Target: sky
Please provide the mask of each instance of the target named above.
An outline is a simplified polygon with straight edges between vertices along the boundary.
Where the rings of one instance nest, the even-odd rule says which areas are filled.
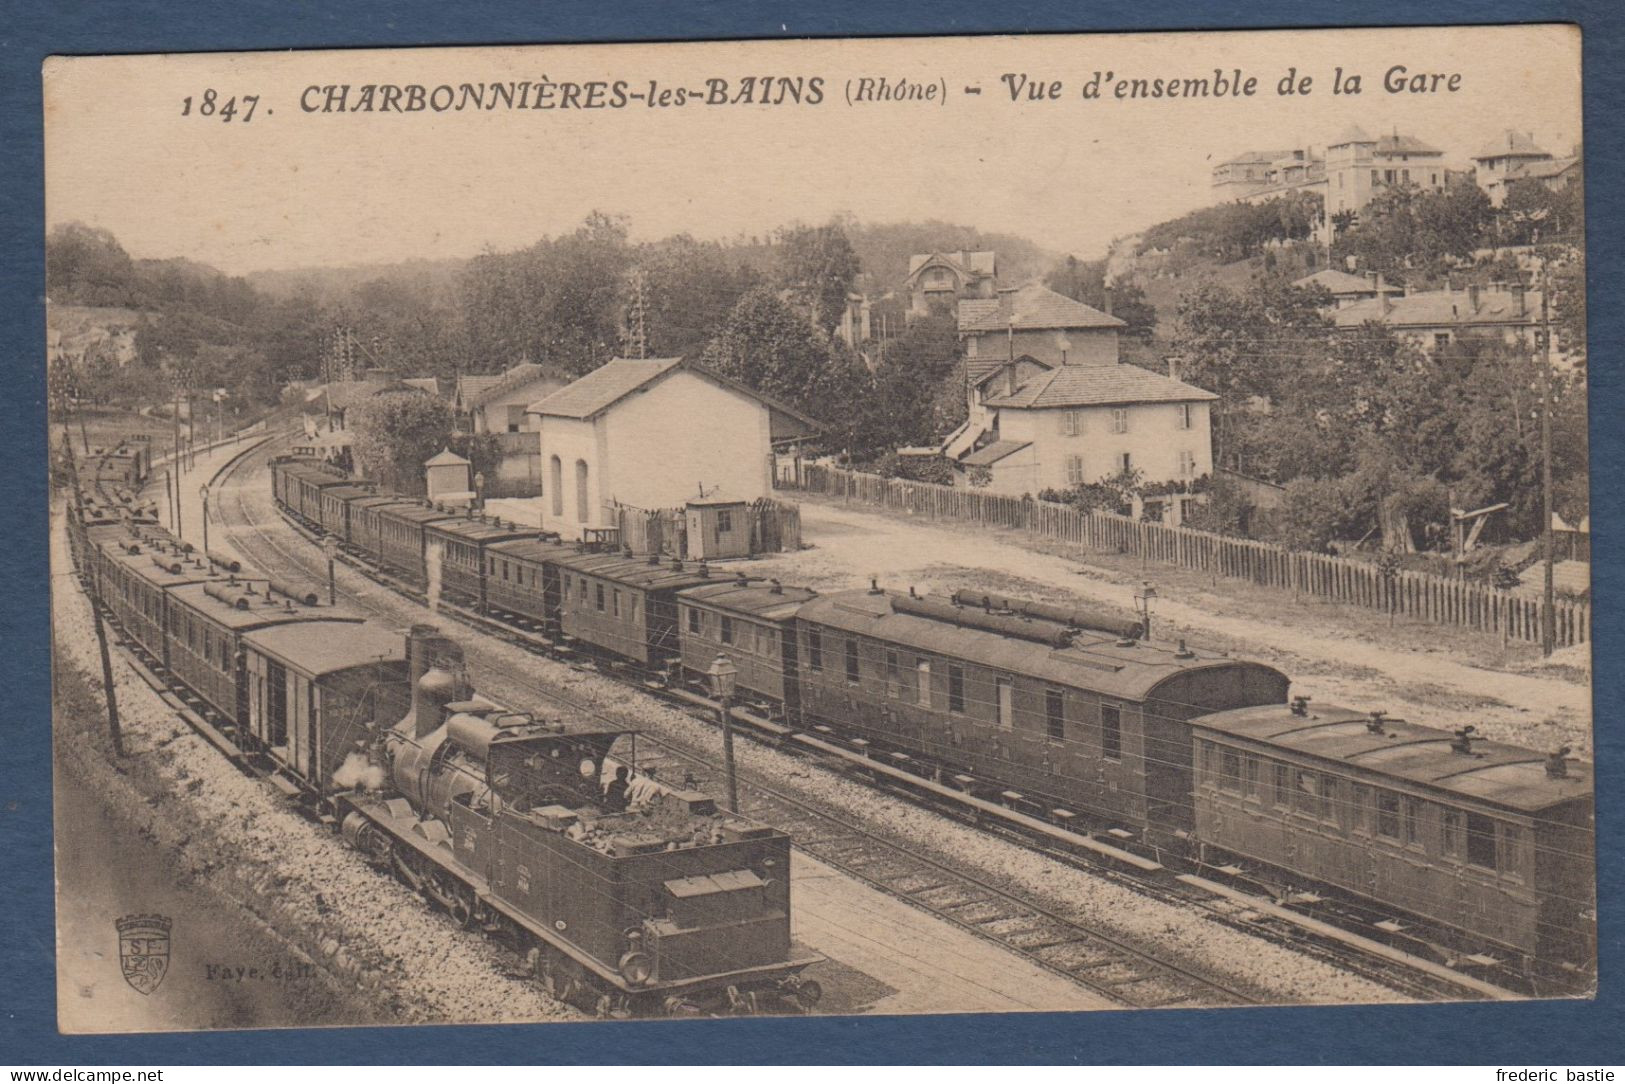
[[[1242,150],[1324,145],[1350,125],[1417,135],[1464,169],[1472,152],[1515,127],[1559,155],[1580,141],[1580,36],[1573,27],[1541,26],[527,47],[54,58],[45,65],[47,223],[78,221],[111,230],[134,257],[186,257],[230,272],[381,263],[511,250],[572,229],[593,209],[627,216],[636,241],[686,232],[703,239],[769,234],[779,226],[850,214],[867,223],[933,219],[1024,236],[1051,249],[1097,259],[1113,239],[1211,202],[1210,167]],[[306,112],[325,86],[408,85],[625,82],[627,92],[705,87],[707,79],[725,79],[733,93],[747,75],[800,78],[803,104],[658,105],[628,98],[626,108]],[[1119,101],[1110,88],[1126,78],[1207,78],[1236,71],[1258,80],[1253,96]],[[862,78],[935,88],[931,100],[848,103]],[[1387,93],[1383,74],[1398,65],[1413,73],[1459,75],[1456,91],[1442,78],[1432,93]],[[1289,68],[1314,80],[1307,95],[1276,93]],[[1362,76],[1360,95],[1332,93],[1336,68]],[[1105,93],[1091,100],[1082,91],[1098,71]],[[812,78],[822,79],[822,103],[806,104]],[[223,122],[218,104],[237,98],[236,117]],[[212,89],[217,109],[204,117],[202,100]],[[246,123],[247,95],[259,97]],[[1023,79],[1020,102],[1008,87]]]

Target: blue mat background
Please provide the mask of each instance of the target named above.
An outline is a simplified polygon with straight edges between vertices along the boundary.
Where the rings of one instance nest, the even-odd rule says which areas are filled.
[[[1625,4],[1494,0],[1371,0],[1359,6],[1321,2],[1204,3],[1199,0],[1110,0],[1089,5],[1043,2],[704,3],[396,0],[392,2],[68,3],[6,6],[0,41],[0,291],[8,318],[0,327],[0,347],[12,361],[11,393],[0,402],[5,457],[0,464],[0,496],[11,526],[0,556],[0,624],[6,640],[0,670],[8,696],[0,721],[0,920],[8,977],[0,986],[0,1061],[24,1065],[310,1063],[884,1062],[1618,1064],[1625,1061],[1625,984],[1620,979],[1625,871],[1619,833],[1625,749],[1619,730],[1620,676],[1607,661],[1620,641],[1620,498],[1609,482],[1621,475],[1619,350],[1623,322],[1615,300],[1621,273],[1621,96]],[[220,1033],[166,1036],[65,1038],[55,1032],[52,891],[44,389],[43,204],[40,62],[49,54],[725,38],[1290,27],[1571,21],[1583,26],[1590,286],[1598,826],[1603,990],[1596,1002],[1495,1005],[692,1022]]]

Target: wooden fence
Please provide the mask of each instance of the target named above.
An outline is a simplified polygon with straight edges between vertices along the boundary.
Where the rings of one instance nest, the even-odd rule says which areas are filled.
[[[1498,634],[1505,638],[1538,643],[1541,638],[1541,600],[1477,584],[1408,570],[1387,575],[1374,563],[1284,549],[1276,545],[1144,521],[1106,512],[1083,513],[1066,505],[920,482],[907,481],[813,464],[799,464],[794,474],[781,474],[778,484],[936,519],[950,519],[1025,530],[1041,536],[1106,551],[1138,555],[1177,566],[1443,624]],[[1554,607],[1555,641],[1559,648],[1590,641],[1591,609],[1588,601],[1558,600]]]

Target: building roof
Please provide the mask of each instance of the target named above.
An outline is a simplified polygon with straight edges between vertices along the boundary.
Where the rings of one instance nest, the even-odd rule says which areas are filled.
[[[425,467],[456,465],[470,465],[470,460],[453,452],[452,453],[448,446],[425,462]]]
[[[975,251],[960,250],[952,252],[939,252],[911,255],[907,278],[912,279],[927,265],[937,262],[948,263],[968,277],[990,277],[996,274],[996,252],[987,250]]]
[[[1546,160],[1533,160],[1516,163],[1509,167],[1505,175],[1505,180],[1509,181],[1525,179],[1542,180],[1556,177],[1576,167],[1581,160],[1577,155],[1563,158]]]
[[[1374,295],[1377,291],[1377,286],[1371,279],[1330,268],[1326,268],[1293,281],[1291,285],[1301,288],[1316,286],[1322,287],[1335,296],[1344,296],[1357,293],[1368,293]],[[1385,285],[1384,289],[1399,292],[1399,288]]]
[[[774,437],[778,438],[783,419],[788,419],[810,432],[821,428],[819,423],[796,409],[709,369],[692,364],[685,364],[682,358],[638,359],[617,358],[528,406],[527,413],[586,420],[595,417],[629,396],[650,386],[679,368],[757,400],[769,408],[773,414]]]
[[[1021,450],[1031,446],[1031,442],[1024,442],[999,440],[985,446],[964,457],[961,462],[968,466],[989,466]]]
[[[1043,370],[1051,370],[1056,366],[1023,353],[1012,360],[996,359],[966,359],[967,376],[973,387],[983,384],[1008,365],[1019,365],[1024,362]]]
[[[1551,154],[1538,146],[1534,141],[1532,133],[1523,133],[1507,130],[1502,137],[1493,140],[1471,156],[1474,161],[1481,161],[1490,159],[1524,157],[1533,158],[1551,158]]]
[[[1392,719],[1383,720],[1381,734],[1368,729],[1369,715],[1346,708],[1317,706],[1306,715],[1295,715],[1286,704],[1223,711],[1190,720],[1193,727],[1252,741],[1441,790],[1466,799],[1475,799],[1529,814],[1592,794],[1592,766],[1569,761],[1565,778],[1552,778],[1545,773],[1546,755],[1500,742],[1472,740],[1470,754],[1452,750],[1452,732]]]
[[[1447,327],[1480,324],[1532,324],[1537,321],[1541,300],[1540,291],[1525,290],[1521,313],[1516,295],[1508,290],[1485,287],[1479,290],[1476,308],[1469,291],[1444,290],[1419,292],[1406,295],[1364,299],[1330,313],[1337,326],[1345,329],[1358,327],[1367,322],[1378,322],[1395,327]]]
[[[1035,283],[1031,283],[1014,290],[1002,292],[996,300],[996,309],[984,312],[979,308],[971,309],[977,316],[967,320],[962,303],[959,331],[969,333],[994,332],[1010,330],[1077,329],[1125,328],[1124,321]]]
[[[435,396],[440,397],[439,381],[433,377],[423,377],[421,378],[402,378],[400,383]]]
[[[1014,394],[990,398],[986,405],[999,408],[1032,409],[1162,402],[1170,403],[1217,400],[1217,394],[1133,365],[1065,365],[1038,375],[1019,387]]]
[[[1357,143],[1372,143],[1376,141],[1370,136],[1358,124],[1347,126],[1337,137],[1328,142],[1328,147],[1340,146]]]
[[[1286,150],[1248,150],[1217,164],[1220,166],[1246,164],[1268,164],[1293,152]]]
[[[397,662],[405,659],[404,636],[375,625],[325,620],[317,620],[256,630],[245,634],[243,638],[246,647],[271,657],[313,679],[342,671],[376,665],[380,662]]]
[[[1431,155],[1443,155],[1441,150],[1426,143],[1415,137],[1395,132],[1379,137],[1376,141],[1376,155],[1412,154]]]
[[[1286,679],[1271,668],[1201,650],[1182,656],[1169,646],[1143,641],[1122,644],[1116,636],[1091,630],[1075,630],[1066,648],[894,609],[891,593],[857,589],[815,598],[802,605],[800,620],[955,659],[962,659],[1003,671],[1022,674],[1064,686],[1132,699],[1142,699],[1166,680],[1192,670],[1212,670],[1221,681],[1223,672],[1263,671]]]
[[[476,407],[536,383],[551,382],[561,385],[568,383],[568,378],[544,365],[526,362],[515,365],[494,378],[484,379],[477,389],[465,393],[464,404],[466,408]]]
[[[465,408],[478,400],[484,391],[502,382],[505,374],[465,374],[458,377],[456,395],[459,402]]]

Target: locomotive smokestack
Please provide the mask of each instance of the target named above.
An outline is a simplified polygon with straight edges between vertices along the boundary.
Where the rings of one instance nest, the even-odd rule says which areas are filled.
[[[441,634],[436,625],[414,625],[407,636],[406,649],[411,687],[411,709],[409,717],[414,737],[421,739],[441,725],[444,707],[459,696],[459,681],[455,674],[462,669],[463,654],[459,643]]]

